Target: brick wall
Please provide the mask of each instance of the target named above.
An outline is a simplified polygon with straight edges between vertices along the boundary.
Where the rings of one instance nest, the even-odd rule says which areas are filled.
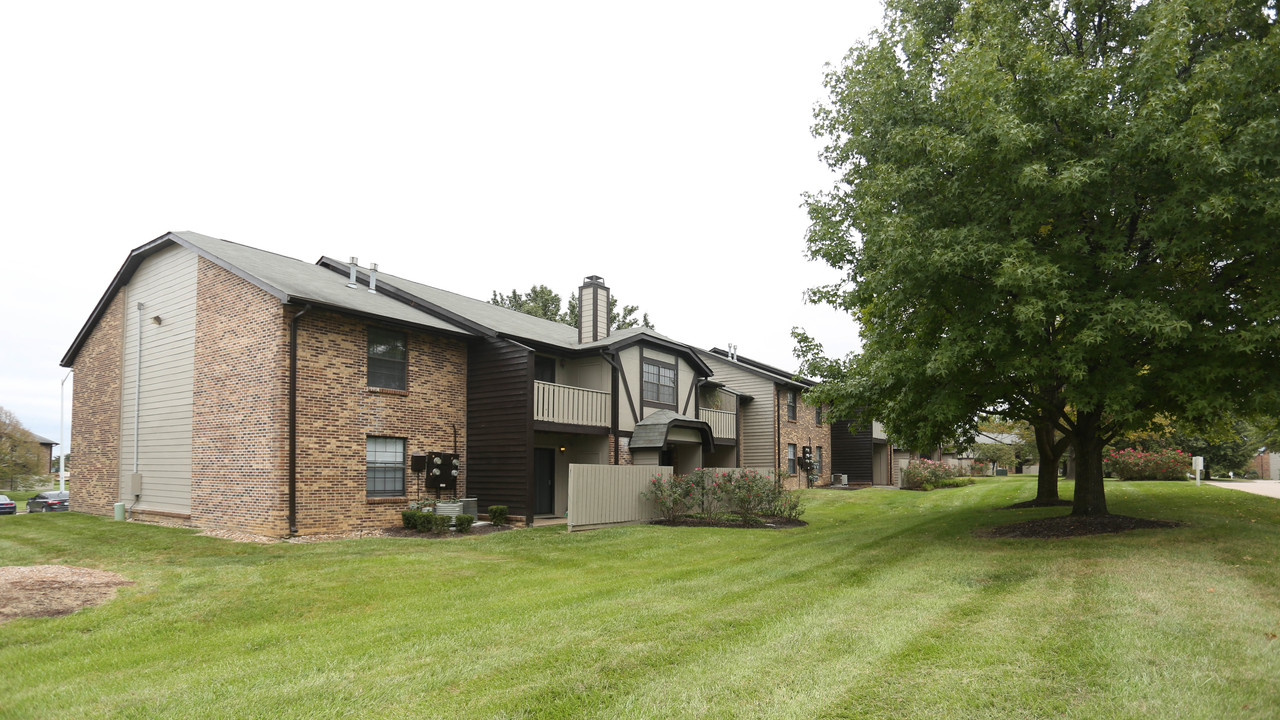
[[[113,514],[113,506],[119,499],[119,466],[123,302],[123,296],[118,292],[72,363],[75,371],[73,387],[71,445],[74,455],[69,459],[71,508],[76,511],[105,515]]]
[[[779,443],[778,465],[785,469],[787,462],[787,444],[795,444],[797,460],[801,455],[803,446],[812,446],[816,462],[817,447],[823,447],[823,468],[818,484],[830,485],[831,448],[830,423],[816,424],[814,408],[803,401],[803,396],[797,391],[796,420],[787,420],[787,388],[778,387],[777,405],[780,445]],[[793,478],[788,482],[790,486],[804,486],[803,482]]]
[[[612,434],[608,435],[608,456],[605,462],[606,464],[629,465],[633,464],[632,457],[629,446],[629,437],[625,438],[620,438]],[[617,463],[614,462],[615,450],[617,455]],[[628,441],[619,444],[619,439]]]
[[[466,346],[462,341],[423,333],[408,332],[407,392],[370,389],[367,382],[367,321],[314,309],[301,319],[299,329],[298,474],[298,528],[300,535],[381,528],[400,523],[400,512],[417,494],[414,475],[407,470],[408,456],[415,452],[454,451],[455,445],[464,462],[459,480],[459,495],[465,494],[466,420]],[[406,498],[368,498],[366,491],[366,439],[369,435],[406,438]]]
[[[191,524],[202,527],[233,530],[273,536],[287,535],[288,391],[288,327],[285,310],[277,298],[201,257],[197,275],[197,309],[193,398]]]

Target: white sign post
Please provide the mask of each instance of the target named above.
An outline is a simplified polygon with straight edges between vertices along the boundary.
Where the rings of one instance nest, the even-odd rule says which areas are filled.
[[[1201,476],[1204,465],[1204,458],[1201,456],[1193,456],[1193,470],[1195,474],[1197,488],[1201,483]]]

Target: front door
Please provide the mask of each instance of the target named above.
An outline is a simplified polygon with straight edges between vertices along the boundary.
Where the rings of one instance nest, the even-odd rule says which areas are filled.
[[[555,450],[546,448],[535,448],[534,467],[535,501],[534,515],[545,515],[553,513],[553,509],[555,474]]]

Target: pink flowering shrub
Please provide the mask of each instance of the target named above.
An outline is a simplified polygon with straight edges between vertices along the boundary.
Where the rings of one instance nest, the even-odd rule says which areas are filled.
[[[977,482],[968,477],[958,478],[954,470],[949,463],[942,461],[935,461],[927,459],[919,459],[911,461],[903,471],[902,478],[902,487],[906,489],[927,491],[947,487],[956,487],[973,484]]]
[[[1129,448],[1121,450],[1110,450],[1104,456],[1104,469],[1106,474],[1124,480],[1185,480],[1191,468],[1191,456],[1179,450],[1161,450],[1150,452],[1143,452]]]
[[[709,469],[700,468],[686,475],[677,475],[667,478],[655,474],[643,496],[654,501],[662,518],[671,521],[689,514],[711,522],[731,514],[744,524],[760,524],[760,516],[777,516],[796,520],[804,512],[804,506],[799,494],[785,489],[770,476],[748,469],[717,473]]]

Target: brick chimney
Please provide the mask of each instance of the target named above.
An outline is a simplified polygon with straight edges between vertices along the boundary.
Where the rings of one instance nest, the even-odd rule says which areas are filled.
[[[610,292],[601,277],[593,275],[585,278],[579,290],[579,312],[578,327],[580,344],[602,339],[609,335],[609,318],[608,309]]]

